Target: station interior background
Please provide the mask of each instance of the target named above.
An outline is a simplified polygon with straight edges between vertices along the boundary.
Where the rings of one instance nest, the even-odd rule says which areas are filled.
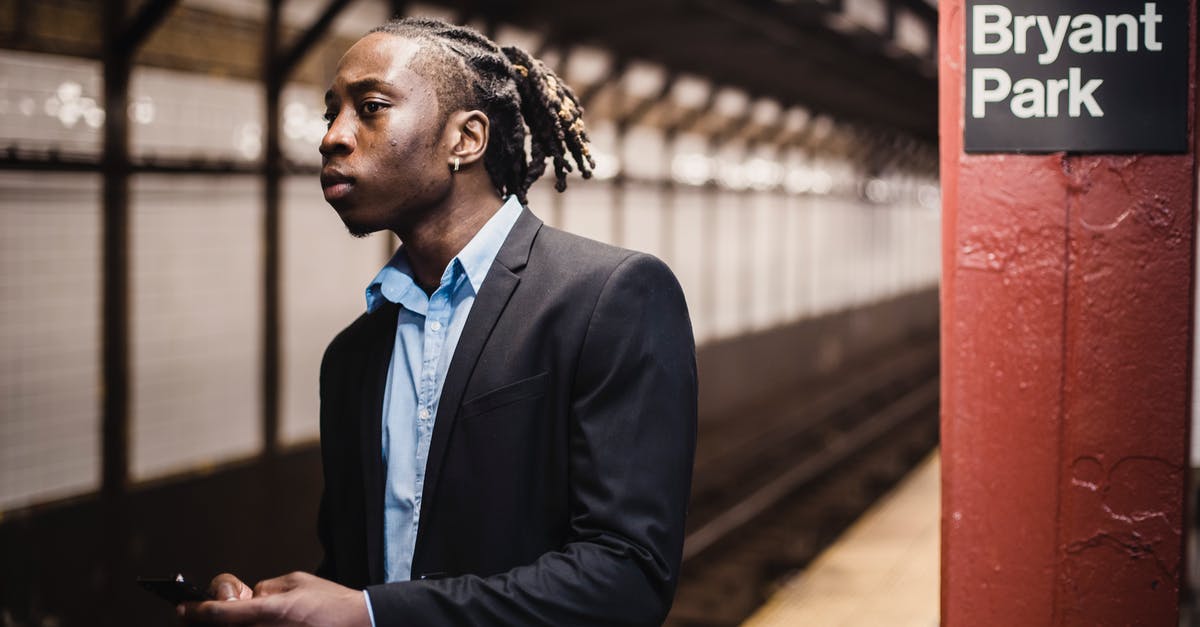
[[[130,163],[124,245],[115,252],[106,225],[104,138],[106,119],[103,16],[110,4],[78,0],[0,0],[0,269],[0,625],[114,624],[148,624],[165,609],[131,585],[132,575],[183,567],[203,576],[227,567],[262,576],[315,566],[314,507],[319,484],[316,372],[326,343],[364,309],[363,288],[399,244],[390,234],[353,239],[323,200],[317,180],[324,92],[342,51],[397,10],[470,23],[499,41],[535,52],[582,95],[597,168],[592,181],[573,176],[561,196],[543,179],[531,189],[529,207],[548,224],[589,237],[657,255],[673,269],[686,293],[701,361],[702,425],[809,375],[833,372],[862,355],[912,333],[936,333],[940,246],[936,134],[936,1],[915,0],[610,2],[611,20],[568,19],[573,3],[409,3],[288,0],[278,4],[283,43],[296,42],[333,6],[339,9],[280,86],[278,122],[281,157],[277,213],[267,206],[268,115],[263,80],[263,42],[271,1],[189,0],[174,3],[134,56],[127,105]],[[106,347],[109,254],[128,260],[123,323],[116,321],[124,371],[114,380]],[[709,74],[700,60],[702,47],[730,61]],[[126,402],[115,411],[105,401],[114,383],[125,385]],[[845,47],[844,62],[816,48],[821,40]],[[663,20],[672,20],[672,37],[654,37]],[[129,2],[131,17],[158,1]],[[136,621],[107,623],[131,611]]]

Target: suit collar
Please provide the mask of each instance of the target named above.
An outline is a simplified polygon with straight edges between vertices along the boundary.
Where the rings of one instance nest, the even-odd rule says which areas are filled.
[[[444,381],[430,444],[422,496],[422,512],[413,559],[413,577],[422,575],[423,540],[428,534],[429,525],[437,523],[431,519],[436,511],[437,487],[449,440],[453,432],[460,404],[476,364],[497,322],[503,313],[520,281],[520,273],[528,263],[531,248],[542,221],[524,208],[496,257],[470,311],[456,347]]]
[[[444,381],[426,466],[426,476],[422,498],[422,515],[413,562],[413,578],[420,575],[422,546],[436,494],[436,488],[447,445],[468,382],[484,346],[520,281],[520,273],[527,265],[534,240],[543,222],[524,207],[499,250],[477,295],[455,350]],[[368,346],[364,347],[366,362],[366,384],[360,408],[361,452],[365,499],[367,565],[369,581],[374,584],[383,583],[383,504],[386,477],[381,455],[383,398],[396,329],[399,306],[388,300],[369,314]]]
[[[366,316],[370,326],[366,335],[368,344],[363,349],[365,364],[364,388],[359,407],[360,423],[362,472],[365,500],[365,541],[367,553],[368,580],[372,583],[384,583],[383,556],[383,506],[386,475],[382,460],[382,414],[384,393],[397,324],[399,305],[386,301]]]
[[[511,272],[519,272],[527,264],[534,239],[543,222],[526,208],[522,210],[510,231],[508,236],[497,255],[495,259]]]

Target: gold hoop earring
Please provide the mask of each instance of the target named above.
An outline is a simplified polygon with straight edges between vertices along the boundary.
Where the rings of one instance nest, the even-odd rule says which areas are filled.
[[[452,172],[458,172],[460,168],[461,162],[461,157],[455,157],[453,161]]]

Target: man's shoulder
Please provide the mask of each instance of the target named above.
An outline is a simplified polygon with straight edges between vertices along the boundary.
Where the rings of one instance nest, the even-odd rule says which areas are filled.
[[[387,316],[391,304],[385,304],[384,306],[372,313],[364,312],[338,333],[327,345],[323,362],[328,362],[331,356],[360,352],[366,349],[368,343],[378,330],[380,318]]]
[[[572,266],[588,267],[586,266],[610,267],[619,263],[623,259],[634,253],[633,251],[575,234],[547,225],[543,225],[535,241],[533,251],[550,260]]]
[[[530,259],[530,266],[547,275],[552,275],[565,282],[604,283],[619,268],[637,268],[656,267],[667,275],[672,275],[664,262],[650,254],[623,248],[564,231],[547,225],[543,225],[534,243]]]

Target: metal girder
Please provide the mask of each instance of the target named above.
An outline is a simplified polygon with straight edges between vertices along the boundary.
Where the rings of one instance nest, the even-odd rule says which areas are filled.
[[[641,100],[633,109],[626,113],[621,114],[617,122],[618,126],[630,126],[635,125],[641,121],[650,111],[662,101],[668,97],[678,78],[678,74],[670,74],[665,78],[662,86],[659,91],[655,96]]]
[[[725,145],[739,136],[754,123],[752,111],[747,111],[744,115],[731,120],[710,137],[710,144],[714,149]]]
[[[163,20],[172,8],[177,4],[179,0],[147,0],[125,28],[123,33],[115,43],[123,54],[130,55],[140,47]]]
[[[274,56],[271,69],[279,78],[281,83],[286,82],[287,78],[303,58],[320,39],[327,33],[333,22],[340,14],[353,0],[330,0],[323,12],[305,32],[301,34],[293,44],[284,51]]]
[[[577,98],[580,104],[585,108],[589,107],[592,100],[605,88],[617,82],[624,73],[629,60],[624,57],[617,57],[608,73],[607,77],[587,85],[577,94]],[[565,73],[567,55],[571,54],[569,49],[564,57],[563,68]]]

